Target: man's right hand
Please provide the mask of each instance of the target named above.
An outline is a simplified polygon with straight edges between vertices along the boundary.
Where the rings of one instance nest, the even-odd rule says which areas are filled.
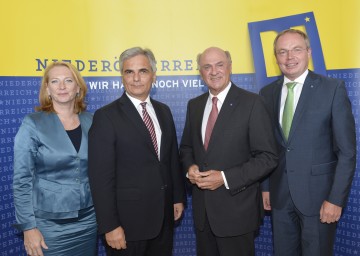
[[[105,236],[106,241],[108,245],[114,249],[118,249],[118,250],[122,249],[126,249],[126,245],[125,234],[123,228],[119,226],[120,227],[118,227],[110,232],[106,233]]]
[[[263,203],[265,211],[266,210],[271,211],[270,195],[270,193],[268,192],[262,192]]]

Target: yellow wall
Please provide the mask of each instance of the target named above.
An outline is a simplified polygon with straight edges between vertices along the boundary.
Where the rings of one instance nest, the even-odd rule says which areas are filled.
[[[331,0],[296,0],[292,1],[278,0],[224,0],[220,1],[198,0],[153,0],[64,0],[60,1],[38,0],[27,1],[23,0],[1,0],[0,7],[0,58],[0,76],[41,76],[42,72],[36,71],[37,65],[35,59],[40,59],[101,60],[115,62],[121,52],[127,48],[135,46],[149,47],[153,50],[158,61],[163,60],[193,60],[193,69],[188,71],[166,72],[158,71],[158,75],[190,75],[197,74],[195,61],[197,53],[210,46],[218,46],[230,51],[233,58],[233,73],[254,73],[248,28],[248,22],[260,21],[308,12],[313,12],[316,20],[327,69],[360,68],[360,34],[357,29],[360,22],[360,1],[356,0],[339,1]],[[118,72],[89,72],[85,70],[81,73],[85,76],[115,76]]]

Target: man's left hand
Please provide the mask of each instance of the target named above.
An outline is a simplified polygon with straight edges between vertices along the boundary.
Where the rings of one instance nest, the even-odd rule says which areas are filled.
[[[200,177],[196,178],[196,183],[199,188],[203,189],[214,190],[218,188],[224,184],[224,181],[222,176],[221,171],[215,170],[208,170],[210,171],[200,172],[199,173]]]
[[[339,221],[342,211],[342,207],[338,206],[327,201],[324,201],[321,207],[320,212],[320,221],[323,223],[329,223],[327,224],[333,223]]]

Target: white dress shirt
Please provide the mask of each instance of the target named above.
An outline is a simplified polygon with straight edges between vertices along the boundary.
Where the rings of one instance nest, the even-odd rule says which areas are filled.
[[[208,120],[212,107],[212,99],[213,97],[217,97],[218,99],[217,103],[218,113],[220,113],[221,108],[229,91],[231,86],[231,82],[230,81],[226,88],[217,95],[215,96],[210,93],[210,90],[209,92],[209,96],[205,107],[204,112],[202,123],[202,131],[201,129],[202,136],[202,140],[204,144],[204,142],[206,127]],[[223,171],[221,171],[222,176],[224,181],[224,184],[227,189],[229,189],[227,181],[225,175]]]
[[[288,78],[284,76],[284,82],[282,87],[281,96],[280,110],[279,117],[279,122],[281,127],[282,125],[282,119],[284,108],[288,91],[286,84],[286,83],[291,82],[295,82],[297,83],[295,87],[294,88],[294,114],[300,97],[302,91],[303,85],[308,74],[308,70],[306,70],[302,75],[293,81],[289,80]]]

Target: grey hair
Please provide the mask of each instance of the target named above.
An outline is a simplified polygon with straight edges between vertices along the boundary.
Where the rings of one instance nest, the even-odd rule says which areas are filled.
[[[143,55],[147,57],[150,63],[152,71],[155,72],[156,72],[156,60],[154,55],[152,51],[151,50],[146,48],[144,49],[140,47],[135,47],[128,49],[121,53],[119,62],[120,70],[121,74],[123,74],[123,65],[125,60],[129,59],[138,55]]]
[[[203,54],[204,53],[199,53],[197,56],[196,62],[197,60],[197,67],[199,71],[200,69],[200,60]],[[225,50],[227,51],[224,51],[225,55],[226,55],[227,59],[229,62],[230,63],[232,63],[231,55],[229,51]]]

